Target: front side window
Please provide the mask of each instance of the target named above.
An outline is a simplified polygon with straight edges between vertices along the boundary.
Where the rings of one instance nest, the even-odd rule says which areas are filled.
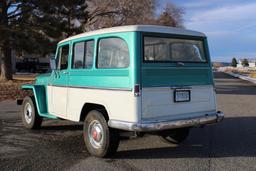
[[[128,45],[127,44],[123,39],[117,38],[104,38],[99,41],[98,52],[97,68],[126,68],[128,67],[130,62]]]
[[[153,37],[145,36],[144,39],[144,61],[147,62],[206,62],[206,59],[204,50],[203,41],[201,40],[180,39],[176,38]]]
[[[74,44],[73,57],[73,61],[72,68],[76,69],[87,68],[91,68],[93,64],[94,48],[94,41],[92,40],[88,41],[87,41],[76,43]]]
[[[61,46],[59,49],[58,54],[58,62],[59,60],[58,65],[58,69],[63,70],[67,69],[68,65],[69,48],[69,45],[63,45],[65,46]]]

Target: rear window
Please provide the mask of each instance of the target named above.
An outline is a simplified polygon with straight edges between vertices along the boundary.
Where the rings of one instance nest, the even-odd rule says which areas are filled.
[[[145,36],[144,39],[144,61],[147,62],[200,62],[198,63],[203,62],[201,63],[207,62],[204,49],[203,42],[202,40],[178,39],[180,38],[167,38],[159,37]]]

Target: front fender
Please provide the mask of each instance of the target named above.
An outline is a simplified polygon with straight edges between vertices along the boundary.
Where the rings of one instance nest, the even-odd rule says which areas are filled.
[[[21,89],[26,90],[32,90],[34,95],[37,109],[39,115],[43,117],[46,117],[54,119],[58,117],[56,117],[54,116],[49,114],[48,111],[46,89],[44,85],[36,85],[30,84],[26,84],[21,86]]]
[[[27,85],[23,85],[22,84],[21,89],[26,90],[32,90],[34,95],[37,108],[39,114],[43,113],[47,113],[48,112],[47,109],[45,87],[41,85],[39,85],[25,84]]]

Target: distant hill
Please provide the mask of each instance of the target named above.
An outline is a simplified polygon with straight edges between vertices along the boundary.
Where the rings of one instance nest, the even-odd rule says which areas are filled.
[[[223,62],[221,63],[225,66],[230,66],[232,64],[228,62]]]

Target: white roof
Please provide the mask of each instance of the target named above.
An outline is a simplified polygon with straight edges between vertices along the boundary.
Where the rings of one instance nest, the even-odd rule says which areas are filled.
[[[86,37],[96,35],[104,34],[109,33],[128,32],[138,31],[143,32],[163,33],[172,34],[182,35],[197,36],[206,37],[204,36],[206,35],[200,32],[184,29],[180,28],[163,26],[151,25],[129,25],[127,26],[120,26],[108,28],[101,29],[93,31],[87,32],[70,37],[59,42],[60,43],[83,37]]]

